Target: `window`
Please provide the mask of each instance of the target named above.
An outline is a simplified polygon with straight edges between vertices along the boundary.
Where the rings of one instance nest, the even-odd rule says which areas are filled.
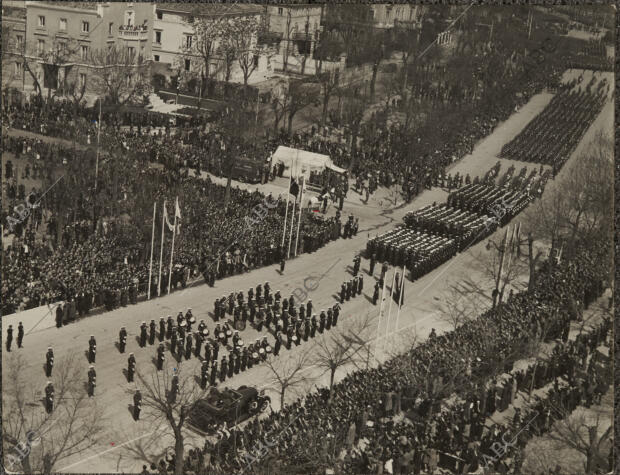
[[[41,27],[45,27],[45,16],[38,16],[38,26]]]
[[[155,62],[159,62],[160,60],[160,56],[158,55],[154,55],[154,60]]]
[[[163,18],[163,12],[159,11],[156,12],[157,18],[158,20],[162,20]]]
[[[160,31],[156,31],[155,34],[155,43],[157,44],[161,44],[162,34],[162,32]]]
[[[131,26],[135,24],[135,12],[133,11],[126,11],[125,13],[125,17],[126,21],[125,22],[127,26]]]
[[[135,48],[130,46],[128,47],[127,48],[127,52],[130,58],[133,58],[135,55]]]
[[[283,9],[282,7],[278,7],[278,15],[281,15],[279,16],[283,15]]]
[[[84,73],[80,73],[79,76],[79,85],[80,89],[84,88],[86,83],[86,74]]]
[[[186,35],[186,43],[185,45],[187,48],[191,48],[192,47],[192,43],[193,37],[188,35],[187,37]]]
[[[62,31],[66,31],[67,29],[67,19],[63,18],[62,17],[59,21],[59,29]]]
[[[67,48],[67,43],[63,41],[59,41],[57,44],[57,49],[58,53],[62,53],[66,52]]]
[[[16,48],[18,49],[22,49],[23,45],[23,36],[21,35],[16,35]]]
[[[114,23],[112,22],[109,23],[108,31],[108,35],[113,35],[113,27]]]
[[[40,38],[37,42],[37,51],[39,54],[43,52],[45,47],[45,41],[41,39]]]
[[[85,60],[88,56],[88,52],[89,48],[87,45],[82,45],[80,48],[80,55],[81,59]]]
[[[184,63],[185,69],[185,71],[190,71],[191,66],[191,62],[190,59],[185,59]]]
[[[18,75],[22,74],[22,67],[23,67],[22,63],[18,61],[18,62],[15,63],[15,71],[16,75]]]
[[[254,68],[257,68],[259,64],[259,55],[255,54],[253,57],[253,64]]]
[[[82,21],[82,25],[81,29],[82,33],[88,33],[89,31],[89,22],[85,21]]]

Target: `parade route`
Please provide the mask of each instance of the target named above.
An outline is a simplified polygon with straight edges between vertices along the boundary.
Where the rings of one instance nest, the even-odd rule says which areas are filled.
[[[136,384],[127,383],[122,371],[126,366],[129,351],[135,354],[138,371],[148,373],[156,370],[153,361],[156,347],[138,348],[137,339],[141,322],[177,314],[190,308],[197,321],[204,319],[209,329],[213,328],[212,312],[215,299],[269,281],[272,289],[287,297],[297,288],[304,288],[305,279],[322,276],[318,286],[307,294],[317,312],[334,304],[342,282],[351,278],[351,269],[354,256],[365,249],[368,238],[394,228],[406,213],[432,203],[444,201],[448,191],[438,188],[423,191],[410,204],[398,203],[392,207],[389,190],[382,189],[365,204],[359,194],[352,191],[345,202],[343,217],[352,214],[360,220],[360,231],[352,239],[339,239],[310,254],[302,254],[288,262],[282,275],[277,266],[269,266],[216,281],[214,289],[201,283],[163,297],[84,318],[61,329],[55,327],[53,309],[41,308],[3,317],[3,342],[9,323],[15,328],[21,320],[27,329],[23,349],[3,354],[3,370],[18,353],[26,359],[25,377],[43,390],[46,380],[43,368],[46,347],[53,347],[57,362],[72,352],[80,354],[85,376],[88,366],[85,354],[90,334],[96,336],[98,349],[97,362],[98,390],[90,404],[104,409],[108,431],[98,439],[98,445],[87,453],[63,462],[61,467],[71,472],[88,473],[116,471],[139,471],[143,463],[132,459],[122,448],[137,438],[158,436],[157,449],[164,449],[172,444],[172,439],[149,425],[148,421],[134,422],[128,409]],[[405,285],[405,303],[397,319],[376,321],[373,333],[376,360],[382,361],[410,345],[413,335],[419,341],[425,339],[433,327],[439,332],[450,329],[450,323],[441,320],[438,304],[451,284],[465,274],[475,273],[475,255],[484,252],[484,240],[412,283],[408,280]],[[477,144],[473,152],[452,165],[448,172],[480,177],[495,164],[501,147],[517,135],[551,100],[552,95],[546,92],[537,95]],[[361,269],[364,280],[363,294],[343,304],[338,325],[344,327],[353,320],[378,315],[378,307],[371,304],[372,291],[381,266],[376,266],[374,276],[368,275],[368,261],[363,259]],[[273,410],[280,410],[279,398],[270,381],[269,369],[260,365],[228,379],[218,386],[236,387],[246,385],[265,389],[271,397]],[[613,103],[609,100],[570,158],[574,160],[599,129],[611,132],[613,121]],[[329,375],[316,367],[308,367],[306,391],[329,384]],[[281,180],[264,185],[237,185],[243,188],[276,194],[286,190],[289,182]],[[184,375],[199,375],[199,359],[193,358],[180,364]],[[125,326],[128,332],[126,354],[120,354],[116,345],[120,326]],[[311,340],[289,351],[283,348],[278,358],[289,358],[312,347]],[[502,160],[501,174],[512,164],[519,170],[524,166],[538,168],[537,164]],[[248,325],[241,337],[248,343],[262,335]],[[194,446],[202,447],[201,438],[189,432],[187,436]],[[336,382],[346,375],[344,367],[336,373]],[[297,394],[289,393],[286,401],[294,400]],[[11,384],[5,379],[8,372],[3,371],[3,384]],[[562,179],[566,167],[559,172],[558,180]],[[505,231],[499,229],[491,240]],[[328,332],[317,338],[330,338]],[[611,80],[614,75],[604,73]],[[226,180],[212,177],[213,181]]]

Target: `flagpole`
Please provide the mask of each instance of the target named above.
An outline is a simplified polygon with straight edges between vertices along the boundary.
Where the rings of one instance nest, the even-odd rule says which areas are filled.
[[[156,208],[156,202],[154,202],[153,220],[152,229],[152,237],[150,257],[149,273],[149,277],[147,293],[147,300],[151,299],[150,298],[151,290],[152,275],[153,255],[154,240],[155,230]]]
[[[293,203],[293,208],[292,212],[290,229],[289,236],[289,242],[288,246],[287,259],[290,258],[290,254],[292,241],[292,236],[294,224],[295,211],[297,202],[297,196],[295,196],[295,199]]]
[[[393,299],[394,287],[395,283],[396,267],[393,272],[393,278],[391,286],[390,299],[390,301],[388,311],[386,330],[386,341],[389,334],[389,327],[391,314],[391,310]],[[382,351],[385,345],[385,340],[382,345]]]
[[[398,332],[398,329],[399,317],[402,305],[405,280],[405,267],[403,266],[403,275],[399,293],[398,310],[396,318],[395,332]]]
[[[287,192],[287,197],[285,213],[284,226],[282,240],[281,247],[283,250],[284,246],[286,233],[287,220],[288,212],[288,207],[290,195],[290,188],[292,180],[292,168],[290,171],[289,184],[289,186]]]
[[[172,246],[171,251],[169,271],[168,288],[168,295],[170,292],[171,284],[171,280],[173,261],[174,245],[176,232],[177,222],[177,214],[176,210],[178,209],[178,197],[176,198],[174,222],[173,227]]]
[[[303,195],[305,184],[305,177],[302,176],[302,184],[300,194],[300,203],[299,218],[298,222],[296,238],[296,242],[294,255],[296,258],[297,254],[298,248],[298,243],[300,230],[301,216],[303,209],[302,207]]]
[[[161,236],[160,255],[159,266],[158,289],[158,296],[161,296],[162,287],[161,284],[162,264],[163,260],[163,253],[164,233],[165,225],[166,205],[165,200],[163,205],[162,220],[162,231]]]

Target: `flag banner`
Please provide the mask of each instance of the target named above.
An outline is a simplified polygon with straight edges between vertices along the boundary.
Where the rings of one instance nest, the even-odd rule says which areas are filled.
[[[299,186],[296,178],[293,178],[290,185],[289,191],[290,195],[291,193],[296,199],[299,193]]]
[[[166,207],[164,203],[164,208],[163,213],[164,221],[168,228],[171,232],[174,231],[174,227],[172,223],[169,220],[169,219]]]
[[[176,229],[176,233],[178,234],[180,233],[180,229],[181,223],[180,224],[181,218],[181,212],[178,200],[178,196],[175,205],[175,211]]]

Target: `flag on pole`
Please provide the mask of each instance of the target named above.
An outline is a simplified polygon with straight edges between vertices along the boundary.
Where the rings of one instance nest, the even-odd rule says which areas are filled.
[[[181,212],[178,200],[178,196],[175,203],[175,222],[177,223],[176,228],[176,233],[179,234],[180,232],[180,228],[181,222],[180,224],[181,216]]]
[[[299,186],[297,182],[297,178],[292,178],[291,183],[289,189],[289,193],[296,197],[297,199],[297,197],[299,193]]]
[[[173,225],[169,220],[168,214],[167,211],[166,206],[164,206],[163,217],[165,223],[169,230],[169,231],[173,232],[174,231],[174,227]]]

